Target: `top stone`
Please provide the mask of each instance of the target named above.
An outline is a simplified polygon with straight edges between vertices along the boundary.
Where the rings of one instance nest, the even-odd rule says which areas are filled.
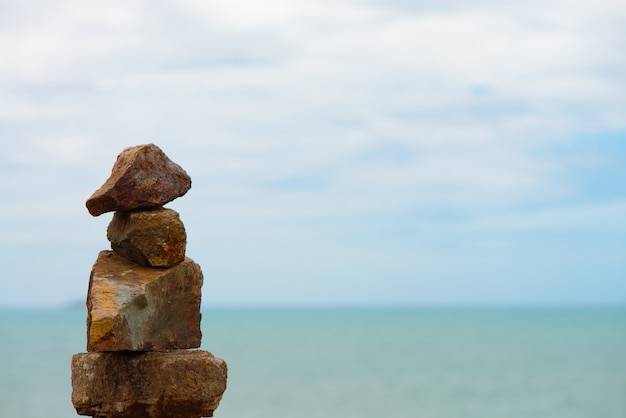
[[[114,211],[128,211],[138,209],[146,209],[159,207],[185,194],[191,188],[191,180],[188,174],[177,164],[171,161],[161,149],[152,143],[126,148],[119,154],[108,179],[86,202],[87,209],[91,215],[98,216],[104,213]]]

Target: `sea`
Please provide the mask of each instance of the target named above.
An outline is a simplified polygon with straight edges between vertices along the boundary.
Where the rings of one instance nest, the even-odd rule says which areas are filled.
[[[226,361],[229,369],[228,387],[214,416],[224,418],[416,418],[626,418],[626,308],[406,308],[216,308],[203,310],[201,347]],[[70,362],[72,354],[85,351],[85,308],[40,310],[0,309],[0,418],[66,418],[77,416],[71,404]]]

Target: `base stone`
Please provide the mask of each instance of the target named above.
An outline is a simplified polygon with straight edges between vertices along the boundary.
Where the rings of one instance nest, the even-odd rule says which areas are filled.
[[[175,350],[162,352],[134,352],[82,353],[72,356],[72,402],[78,414],[98,418],[189,418],[212,417],[214,411],[218,406],[226,387],[227,367],[225,362],[202,350]]]

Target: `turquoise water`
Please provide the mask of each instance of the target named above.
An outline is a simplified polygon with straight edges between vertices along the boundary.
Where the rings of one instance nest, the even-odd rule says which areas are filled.
[[[216,416],[224,418],[305,418],[310,417],[349,418],[355,417],[490,418],[622,418],[626,417],[626,309],[217,309],[203,312],[203,348],[226,360],[229,366],[228,388]],[[56,418],[76,416],[70,401],[70,358],[73,353],[85,351],[85,312],[79,309],[52,311],[0,311],[0,417],[23,418],[39,417]]]

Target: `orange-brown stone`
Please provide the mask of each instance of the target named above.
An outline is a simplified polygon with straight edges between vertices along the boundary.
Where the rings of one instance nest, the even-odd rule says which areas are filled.
[[[124,149],[119,155],[112,169],[111,175],[101,187],[87,200],[86,205],[91,215],[97,216],[103,213],[114,211],[127,211],[137,209],[159,207],[185,194],[191,188],[191,180],[188,174],[177,164],[171,161],[161,149],[153,144],[145,144]]]
[[[157,352],[135,353],[126,352],[108,353],[82,353],[74,355],[72,359],[72,402],[78,414],[101,418],[189,418],[212,417],[214,411],[218,406],[226,387],[227,375],[227,367],[224,361],[215,357],[209,352],[198,350],[177,350],[169,352]]]
[[[159,208],[152,210],[143,210],[128,212],[115,212],[107,231],[107,237],[111,243],[112,250],[144,266],[163,267],[171,267],[180,263],[184,260],[186,247],[186,232],[177,212],[170,209]]]
[[[112,251],[101,251],[92,269],[87,298],[87,350],[91,352],[98,351],[139,351],[196,348],[200,346],[201,338],[200,324],[201,316],[200,312],[201,290],[203,276],[200,267],[189,258],[172,268],[160,269],[141,266]]]

